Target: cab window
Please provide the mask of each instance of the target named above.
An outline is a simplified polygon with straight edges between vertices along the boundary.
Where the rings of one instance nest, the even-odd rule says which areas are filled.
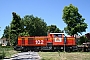
[[[54,37],[58,37],[61,38],[62,36],[62,34],[55,34]]]
[[[57,36],[61,38],[62,36],[62,34],[60,34]]]

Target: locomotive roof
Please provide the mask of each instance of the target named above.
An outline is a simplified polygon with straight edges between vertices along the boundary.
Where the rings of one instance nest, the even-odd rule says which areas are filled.
[[[46,38],[49,36],[18,36],[20,37],[24,37],[35,38],[44,38],[42,37]]]
[[[65,34],[63,33],[49,33],[52,34]]]

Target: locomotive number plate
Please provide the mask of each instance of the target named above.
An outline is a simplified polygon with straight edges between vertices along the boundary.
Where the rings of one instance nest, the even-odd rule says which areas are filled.
[[[44,44],[44,41],[42,40],[36,40],[36,42],[35,40],[36,44]]]

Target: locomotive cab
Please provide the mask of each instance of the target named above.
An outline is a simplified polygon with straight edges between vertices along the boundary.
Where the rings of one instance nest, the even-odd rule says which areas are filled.
[[[63,45],[64,41],[64,33],[50,33],[51,36],[52,34],[52,39],[53,37],[52,41],[53,39],[53,45]]]
[[[50,36],[52,36],[53,50],[58,50],[62,51],[64,48],[64,33],[50,33]]]
[[[50,36],[52,36],[53,49],[54,50],[67,51],[71,50],[69,49],[73,50],[73,46],[77,45],[75,43],[75,37],[71,36],[65,36],[65,34],[63,33],[50,33]]]

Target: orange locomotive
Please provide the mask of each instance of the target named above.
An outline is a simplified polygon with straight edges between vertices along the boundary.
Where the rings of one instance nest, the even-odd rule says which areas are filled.
[[[71,36],[68,37],[63,34],[65,33],[49,33],[48,36],[39,36],[29,37],[31,36],[18,37],[18,43],[17,46],[19,47],[14,49],[16,50],[29,51],[31,50],[38,51],[42,50],[40,51],[45,50],[51,50],[55,51],[58,50],[63,51],[65,48],[66,51],[71,50],[73,50],[73,47],[76,46],[75,39],[75,37]]]

